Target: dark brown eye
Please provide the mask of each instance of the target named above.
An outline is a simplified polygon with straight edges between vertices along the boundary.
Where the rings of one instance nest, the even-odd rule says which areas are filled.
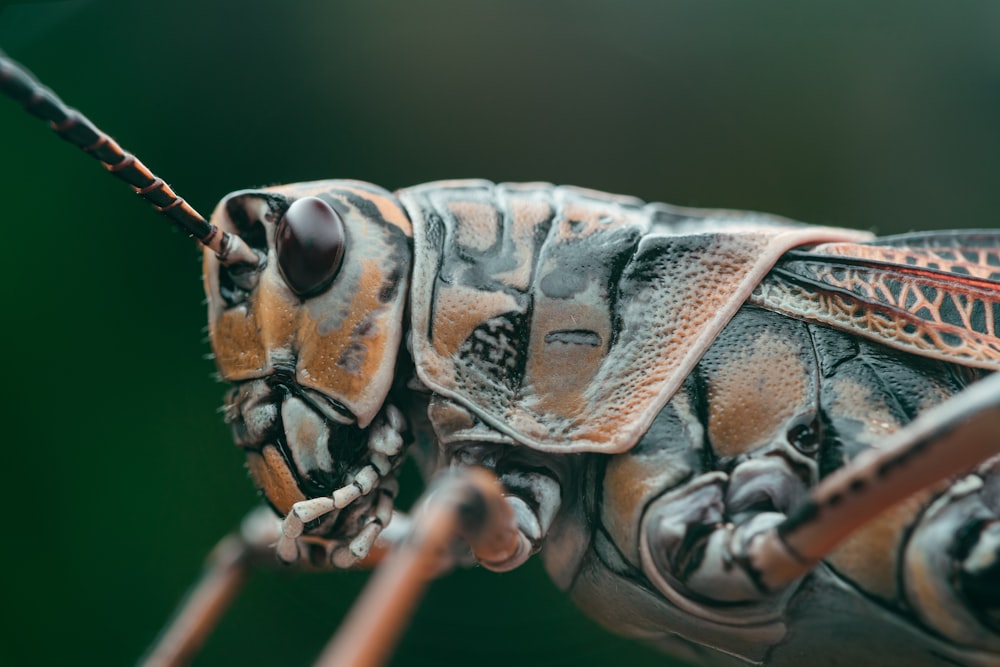
[[[290,288],[300,297],[311,296],[325,289],[336,277],[343,260],[345,241],[344,222],[329,204],[316,197],[307,197],[295,201],[289,207],[278,224],[276,238],[276,249],[279,270]]]

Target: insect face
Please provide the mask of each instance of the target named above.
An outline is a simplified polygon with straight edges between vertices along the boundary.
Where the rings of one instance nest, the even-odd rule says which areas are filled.
[[[403,313],[411,258],[410,223],[389,192],[361,183],[329,181],[234,193],[220,203],[211,220],[223,230],[238,235],[263,259],[257,267],[223,266],[212,252],[206,251],[204,262],[205,288],[208,296],[210,337],[220,374],[234,385],[226,400],[226,412],[238,446],[246,451],[250,474],[271,505],[284,516],[296,502],[346,489],[340,499],[353,508],[349,519],[332,512],[325,520],[325,530],[347,538],[355,536],[370,517],[366,512],[379,495],[369,491],[392,476],[402,444],[399,420],[391,420],[381,412],[392,382],[403,331]],[[351,486],[365,493],[360,501]]]

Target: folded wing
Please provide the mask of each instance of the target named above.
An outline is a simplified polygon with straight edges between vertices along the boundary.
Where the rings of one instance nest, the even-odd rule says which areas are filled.
[[[991,370],[1000,369],[1000,230],[914,233],[880,238],[864,243],[829,243],[787,253],[753,292],[750,303],[800,319],[821,323],[881,342],[887,346],[928,357]]]

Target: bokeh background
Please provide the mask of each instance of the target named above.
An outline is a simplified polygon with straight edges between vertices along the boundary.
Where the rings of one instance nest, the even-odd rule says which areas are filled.
[[[993,2],[664,2],[529,1],[221,2],[7,2],[0,10],[0,45],[137,154],[206,214],[227,191],[258,185],[337,177],[359,178],[393,188],[446,177],[555,181],[687,205],[766,210],[806,221],[892,232],[919,229],[998,226],[1000,191],[1000,4]],[[53,137],[44,126],[0,99],[0,258],[3,448],[0,490],[6,521],[0,536],[0,590],[7,621],[0,625],[0,664],[130,664],[141,654],[199,570],[204,553],[256,502],[254,492],[217,410],[223,391],[208,360],[197,251],[95,163]],[[665,665],[664,656],[604,632],[571,607],[535,564],[513,573],[461,572],[433,585],[392,665]],[[196,664],[305,665],[315,656],[365,581],[363,574],[302,575],[268,571],[253,579]]]

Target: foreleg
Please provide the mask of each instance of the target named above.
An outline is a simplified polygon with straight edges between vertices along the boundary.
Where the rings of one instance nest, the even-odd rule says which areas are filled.
[[[467,546],[479,561],[503,563],[512,560],[521,547],[521,539],[510,508],[503,496],[503,488],[489,471],[481,468],[459,468],[438,478],[420,501],[414,515],[412,531],[384,560],[340,629],[316,663],[322,667],[374,667],[385,662],[430,580],[444,570],[442,566],[457,561],[456,545]]]
[[[270,510],[262,507],[250,513],[243,522],[241,530],[222,539],[210,553],[202,577],[188,593],[181,606],[141,663],[145,667],[177,667],[189,664],[242,587],[254,563],[273,562],[272,546],[279,536],[279,521]]]

